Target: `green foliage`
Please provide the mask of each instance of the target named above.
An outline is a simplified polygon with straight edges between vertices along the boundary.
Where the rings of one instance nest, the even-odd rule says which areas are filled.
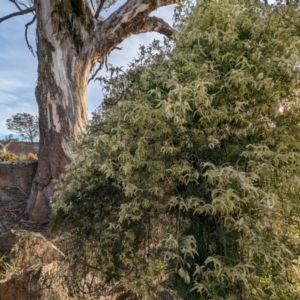
[[[125,290],[144,299],[153,299],[161,289],[172,289],[185,299],[300,299],[298,263],[299,243],[300,147],[298,78],[294,76],[293,67],[299,60],[299,12],[290,8],[278,7],[276,12],[256,1],[210,1],[200,0],[191,15],[182,24],[175,43],[162,46],[155,42],[148,48],[141,48],[140,56],[127,72],[105,80],[107,93],[104,108],[95,114],[89,135],[84,137],[77,146],[77,153],[64,178],[58,185],[51,227],[65,226],[70,229],[73,245],[69,256],[73,274],[79,280],[100,276],[103,283],[110,284],[117,282]]]

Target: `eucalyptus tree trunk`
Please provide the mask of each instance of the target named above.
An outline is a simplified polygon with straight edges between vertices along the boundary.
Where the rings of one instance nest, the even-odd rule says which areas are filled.
[[[27,208],[29,217],[41,222],[48,219],[50,208],[50,203],[54,190],[54,179],[59,179],[70,159],[71,153],[70,144],[78,134],[85,132],[88,124],[87,113],[87,88],[88,80],[92,67],[98,62],[102,62],[111,51],[121,42],[130,35],[145,32],[156,31],[168,36],[172,35],[174,30],[161,19],[154,17],[148,17],[149,13],[159,6],[170,4],[173,0],[162,1],[157,4],[150,0],[130,0],[114,12],[110,17],[103,21],[97,20],[97,14],[91,7],[88,0],[36,0],[35,7],[37,26],[38,82],[36,89],[36,97],[39,108],[40,143],[38,168],[33,184]]]

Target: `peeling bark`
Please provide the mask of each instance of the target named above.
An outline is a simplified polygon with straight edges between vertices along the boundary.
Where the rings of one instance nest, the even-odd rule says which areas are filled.
[[[129,0],[103,22],[97,20],[87,0],[38,0],[35,5],[36,10],[37,26],[38,81],[36,89],[36,98],[39,106],[40,124],[40,141],[38,169],[34,180],[27,208],[28,216],[38,221],[44,221],[48,218],[50,210],[50,200],[54,191],[53,179],[58,179],[63,172],[65,167],[70,161],[70,144],[76,135],[85,132],[88,124],[87,113],[87,90],[88,78],[95,63],[104,59],[118,44],[131,35],[151,31],[156,31],[168,36],[172,35],[175,31],[161,19],[147,15],[159,6],[170,4],[174,2],[169,0],[154,2],[150,0]]]

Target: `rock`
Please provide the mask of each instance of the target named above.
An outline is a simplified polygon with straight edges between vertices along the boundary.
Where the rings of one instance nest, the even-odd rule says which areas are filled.
[[[13,230],[3,233],[0,237],[0,253],[9,253],[9,257],[13,260],[15,268],[25,268],[37,264],[48,264],[54,261],[60,261],[64,258],[64,254],[56,247],[52,243],[48,241],[39,233],[31,232],[23,230]]]
[[[40,233],[29,232],[24,230],[12,230],[5,233],[0,236],[0,255],[7,257],[6,268],[6,272],[0,282],[0,300],[23,300],[32,299],[37,300],[50,299],[63,300],[74,299],[69,297],[67,291],[62,284],[61,279],[59,275],[64,255],[61,251],[50,242],[45,239]],[[51,281],[51,286],[45,285]],[[55,277],[55,281],[50,279]]]
[[[16,187],[26,195],[29,195],[32,183],[37,167],[37,161],[27,161],[13,162],[5,161],[0,163],[0,188],[1,190],[6,187]]]
[[[0,300],[79,300],[83,299],[90,300],[136,300],[130,293],[126,293],[115,290],[115,294],[107,296],[100,296],[97,290],[95,295],[90,295],[86,293],[78,295],[71,294],[77,291],[68,288],[64,279],[64,275],[70,276],[70,271],[64,254],[55,246],[44,238],[40,233],[36,233],[23,230],[10,230],[0,235],[0,259],[3,254],[7,257],[5,268],[5,272],[1,271],[1,258],[0,261]],[[163,290],[157,294],[156,300],[184,300],[171,293],[173,291]],[[112,291],[110,286],[104,287],[102,281],[96,278],[91,274],[87,274],[88,282],[99,283],[99,287],[105,288],[102,292],[107,292]],[[81,286],[81,290],[90,291],[89,284],[83,281]]]
[[[1,189],[0,190],[0,200],[2,205],[6,205],[17,206],[21,202],[23,203],[28,197],[26,193],[20,189],[21,188],[15,187],[6,186]]]

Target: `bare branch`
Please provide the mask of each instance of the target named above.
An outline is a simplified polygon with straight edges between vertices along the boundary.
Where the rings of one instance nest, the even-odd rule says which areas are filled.
[[[177,0],[162,0],[158,1],[148,0],[129,0],[125,3],[114,12],[103,22],[98,24],[95,36],[97,41],[98,46],[95,48],[95,52],[102,57],[108,54],[125,39],[134,34],[156,31],[169,37],[175,32],[173,28],[160,18],[154,17],[149,17],[149,14],[157,8],[164,5],[174,4]],[[95,43],[93,39],[92,43]]]
[[[12,141],[10,141],[7,145],[3,145],[1,142],[0,145],[2,147],[2,151],[5,152],[7,151],[7,147],[9,147],[9,145],[10,145]]]
[[[105,103],[109,106],[115,106],[119,101],[123,100],[126,93],[127,92],[129,91],[125,88],[124,82],[121,82],[122,88],[121,93],[118,99],[116,100],[114,101],[116,102],[111,103],[107,104],[109,103]]]
[[[28,30],[29,26],[33,24],[34,23],[36,19],[36,15],[34,15],[33,19],[29,22],[25,24],[25,38],[27,45],[29,49],[35,58],[35,54],[34,54],[32,46],[29,44],[28,39]]]
[[[21,11],[22,11],[22,9],[19,4],[16,0],[8,0],[11,2],[16,5],[17,8]]]
[[[162,19],[157,17],[152,16],[154,17],[148,17],[142,28],[139,29],[137,33],[156,32],[164,35],[170,38],[171,38],[174,33],[176,33],[176,30],[173,28],[166,22]]]
[[[105,59],[103,59],[100,63],[99,67],[98,67],[90,78],[89,77],[88,83],[93,80],[94,80],[100,70],[102,69],[104,62]]]
[[[96,20],[98,18],[103,7],[105,2],[105,0],[101,0],[101,2],[97,9],[95,16]]]
[[[93,1],[94,0],[90,0],[91,7],[92,7],[95,12],[95,9]]]
[[[96,77],[98,73],[102,68],[105,63],[106,69],[108,72],[108,61],[107,56],[110,54],[106,55],[100,62],[99,60],[99,67],[95,70],[91,76],[88,81],[88,83],[96,78]],[[120,47],[115,47],[111,50],[122,50],[122,48]]]
[[[5,16],[1,18],[0,19],[0,23],[4,21],[14,17],[17,16],[23,15],[35,11],[36,7],[34,6],[32,7],[30,7],[30,8],[19,11]]]
[[[25,6],[23,7],[27,8],[31,7],[18,0],[13,0],[19,4],[19,6]],[[30,2],[35,5],[35,2],[38,0],[29,0],[31,1],[28,0],[28,2]]]

